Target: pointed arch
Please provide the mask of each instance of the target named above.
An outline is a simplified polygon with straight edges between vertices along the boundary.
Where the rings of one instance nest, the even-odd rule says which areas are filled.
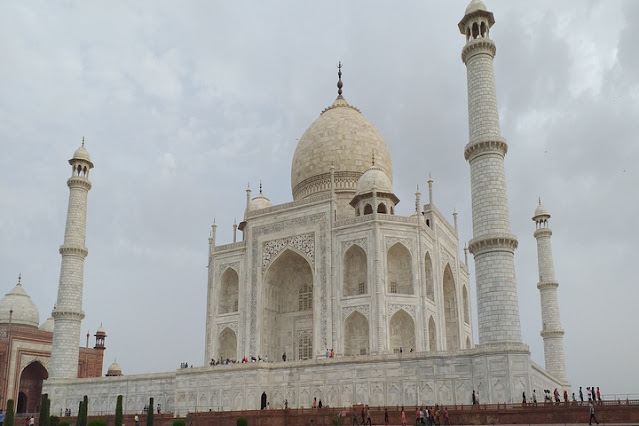
[[[305,331],[299,333],[297,345],[297,359],[302,360],[311,359],[313,355],[313,348],[312,335],[310,331]]]
[[[463,317],[464,321],[466,324],[470,324],[470,310],[468,293],[467,288],[464,284],[462,287],[463,313]]]
[[[377,213],[384,214],[388,213],[387,212],[387,209],[385,204],[383,203],[379,203],[377,210]]]
[[[389,326],[390,344],[391,350],[396,353],[400,352],[400,348],[406,351],[412,348],[415,348],[415,327],[413,319],[407,312],[402,309],[400,309],[391,317]]]
[[[369,344],[369,325],[368,321],[364,315],[357,311],[353,311],[347,318],[344,324],[344,352],[346,356],[365,355],[370,353]]]
[[[436,331],[435,322],[433,316],[431,316],[428,323],[428,350],[432,352],[437,350]]]
[[[370,204],[366,204],[364,208],[364,215],[372,214],[373,212],[373,208]]]
[[[220,278],[219,301],[219,308],[218,313],[223,314],[237,312],[239,308],[239,277],[237,272],[232,268],[227,268],[221,276]]]
[[[287,248],[270,263],[263,280],[260,342],[260,352],[261,356],[269,355],[273,357],[286,351],[293,361],[303,351],[297,350],[300,346],[299,333],[303,331],[310,340],[304,347],[312,349],[314,316],[313,312],[314,298],[314,280],[313,271],[307,259],[291,248]],[[309,359],[312,355],[305,351],[303,355]]]
[[[455,282],[450,264],[447,264],[444,270],[443,279],[444,311],[445,326],[446,348],[448,350],[455,350],[460,348],[459,321],[459,315],[457,305],[457,298]]]
[[[408,294],[413,294],[413,284],[412,261],[410,252],[402,243],[396,243],[387,251],[387,262],[388,286],[387,290],[389,293]]]
[[[32,362],[26,367],[22,371],[20,375],[18,408],[17,412],[22,413],[32,413],[38,411],[41,399],[43,381],[48,378],[48,372],[41,362],[36,360]],[[20,403],[20,394],[23,394],[22,403]],[[25,411],[20,411],[21,409]]]
[[[344,253],[343,268],[344,273],[343,278],[342,296],[346,297],[365,294],[367,293],[367,257],[365,252],[359,245],[353,245]]]
[[[429,300],[434,301],[434,282],[432,260],[429,252],[427,252],[425,256],[425,262],[424,260],[425,268],[425,278],[426,292],[426,296]]]
[[[232,361],[237,359],[237,338],[236,334],[230,327],[226,327],[219,335],[218,340],[219,353],[219,357],[223,360],[227,359]]]

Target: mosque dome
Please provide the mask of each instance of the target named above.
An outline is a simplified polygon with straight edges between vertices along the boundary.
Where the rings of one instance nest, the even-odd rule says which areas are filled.
[[[466,9],[465,14],[466,15],[473,13],[477,11],[487,11],[486,5],[480,0],[472,0]]]
[[[253,198],[249,204],[248,209],[250,211],[260,210],[266,208],[270,207],[273,205],[272,204],[268,198],[264,197],[262,193],[260,191],[260,193],[257,197]]]
[[[392,182],[392,166],[390,154],[387,145],[380,133],[370,121],[364,117],[358,109],[348,104],[341,94],[341,77],[338,83],[339,95],[332,105],[324,110],[316,120],[312,123],[299,140],[293,159],[291,171],[291,184],[294,201],[300,199],[330,191],[330,172],[333,165],[337,183],[336,188],[338,192],[355,192],[357,183],[360,177],[369,167],[373,155],[377,165]]]
[[[362,175],[357,184],[357,195],[373,192],[373,190],[380,192],[392,193],[392,185],[389,178],[380,168],[375,165],[373,165]]]
[[[52,333],[54,330],[54,321],[53,317],[49,317],[45,322],[40,325],[39,330],[43,331],[50,332]]]
[[[106,376],[122,376],[122,370],[120,366],[117,362],[114,361],[109,367],[107,371]]]
[[[38,328],[39,324],[39,313],[35,305],[29,296],[23,288],[19,281],[16,286],[0,300],[0,323],[9,323],[10,313],[12,309],[11,324],[18,324],[30,326]]]

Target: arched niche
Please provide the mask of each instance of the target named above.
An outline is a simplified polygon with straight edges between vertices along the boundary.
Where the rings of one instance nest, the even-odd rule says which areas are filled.
[[[413,319],[405,310],[400,309],[391,317],[389,326],[390,336],[390,346],[392,351],[396,353],[400,352],[400,348],[408,352],[411,348],[415,348],[415,328]]]
[[[430,255],[431,254],[427,252],[425,256],[424,266],[425,273],[426,296],[429,300],[434,301],[434,284],[433,269],[432,260]]]
[[[435,322],[433,316],[431,316],[428,323],[428,350],[431,351],[437,351],[436,330]]]
[[[388,280],[387,278],[388,287],[387,291],[390,293],[405,294],[413,294],[413,280],[411,255],[408,249],[400,243],[396,243],[388,250],[387,257],[387,268]]]
[[[20,376],[19,393],[17,412],[20,413],[32,413],[38,411],[41,399],[42,387],[43,381],[48,378],[48,373],[45,367],[38,361],[34,361],[24,368]],[[23,394],[21,402],[20,398],[21,394]]]
[[[299,336],[303,333],[310,338],[310,346],[312,350],[313,336],[313,306],[314,282],[312,269],[307,260],[294,250],[289,248],[284,251],[272,262],[265,275],[263,282],[260,347],[261,357],[268,355],[271,359],[275,359],[285,352],[292,355],[293,359],[298,359],[300,345]]]
[[[237,360],[237,337],[235,332],[231,328],[227,327],[219,334],[219,351],[220,357],[223,361],[227,359],[232,361],[233,360]]]
[[[444,313],[445,325],[446,350],[455,350],[460,348],[459,321],[459,317],[457,305],[457,298],[455,282],[453,276],[452,271],[449,264],[447,264],[444,271],[443,278]]]
[[[387,209],[385,204],[383,203],[379,203],[377,210],[377,213],[384,214],[388,213],[387,212]]]
[[[373,209],[371,205],[370,204],[366,204],[364,208],[364,215],[368,215],[373,213]]]
[[[353,245],[348,249],[344,255],[343,264],[343,269],[344,273],[343,280],[343,296],[347,297],[366,294],[368,290],[367,287],[367,256],[363,249],[357,245]]]
[[[238,311],[239,295],[239,278],[237,272],[231,268],[227,268],[222,275],[220,279],[219,309],[218,313],[223,314],[230,313]]]
[[[370,353],[369,344],[369,324],[364,315],[359,312],[355,311],[349,315],[344,324],[344,352],[346,356],[365,355]]]
[[[470,310],[468,292],[466,287],[465,284],[462,288],[463,310],[463,317],[464,321],[466,324],[470,324]]]

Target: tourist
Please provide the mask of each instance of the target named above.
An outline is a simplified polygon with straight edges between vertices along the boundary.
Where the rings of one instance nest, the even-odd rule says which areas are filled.
[[[385,408],[384,418],[384,422],[385,426],[389,426],[389,415],[388,410],[389,409]]]
[[[34,426],[35,422],[34,418],[35,417],[31,416],[28,421],[28,426]]]
[[[330,356],[330,352],[328,348],[326,350],[326,358],[329,358]]]
[[[416,415],[415,425],[418,425],[420,422],[420,410],[417,406],[415,409],[416,411],[415,415]]]
[[[366,419],[365,408],[366,407],[362,406],[361,413],[361,419],[362,417],[361,425],[364,426],[366,423]]]
[[[526,396],[525,391],[523,391],[522,396],[522,403],[525,404],[526,404],[527,400],[526,402]]]
[[[599,387],[596,387],[596,393],[597,399],[600,403],[602,401],[601,397],[601,393],[600,392]]]
[[[477,404],[476,393],[475,395],[475,391],[473,388],[472,395],[472,405],[476,405]]]
[[[580,385],[579,391],[580,401],[583,402],[584,402],[583,391],[582,392],[582,388]]]
[[[445,425],[449,425],[450,426],[449,414],[447,409],[445,406],[443,412],[443,417],[444,423]]]
[[[406,415],[404,409],[404,407],[402,407],[401,412],[401,416],[402,426],[407,426]]]
[[[564,403],[566,403],[567,405],[568,401],[568,395],[567,390],[564,390],[564,396],[563,394],[564,399]]]
[[[588,405],[589,407],[590,416],[589,420],[589,424],[590,426],[593,419],[594,419],[597,425],[599,424],[595,416],[595,411],[594,406],[592,401],[589,401]]]
[[[536,405],[537,404],[536,391],[537,390],[533,389],[533,393],[532,395],[533,403]]]
[[[322,406],[322,402],[320,398],[318,405],[318,408],[321,409],[323,405]]]
[[[576,397],[574,391],[572,394],[572,398],[571,400],[572,402],[576,402]]]
[[[370,408],[367,404],[366,408],[366,412],[367,424],[370,426],[372,426],[371,415]]]
[[[264,362],[268,363],[268,355],[265,355],[264,360]]]
[[[595,387],[591,387],[591,393],[593,402],[597,403],[596,402],[597,400],[596,396],[596,392]]]
[[[282,356],[282,361],[285,362],[286,362],[286,357],[287,359],[286,354],[286,352],[284,352]]]
[[[313,408],[316,409],[317,407],[317,399],[318,398],[314,397],[313,402]]]
[[[1,408],[0,410],[0,426],[3,426],[5,418],[5,414]]]
[[[352,416],[352,426],[357,426],[357,415],[355,407],[353,407]]]
[[[419,413],[419,423],[421,424],[425,424],[425,416],[423,408],[420,408]]]
[[[139,419],[138,415],[135,415],[134,419],[135,425],[135,426],[139,426]]]
[[[265,408],[266,410],[270,410],[270,402],[267,401],[266,407]]]
[[[434,421],[437,426],[440,426],[440,410],[438,405],[435,405]]]
[[[289,400],[285,399],[284,404],[284,408],[287,409],[288,409],[288,401]]]

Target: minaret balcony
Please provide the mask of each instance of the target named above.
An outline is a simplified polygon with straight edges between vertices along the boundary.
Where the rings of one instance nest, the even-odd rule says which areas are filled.
[[[466,63],[469,58],[477,54],[488,54],[494,57],[496,53],[496,45],[492,40],[488,38],[478,37],[479,38],[472,39],[465,45],[462,51],[461,57],[463,62]]]
[[[505,156],[508,150],[507,142],[503,139],[498,139],[496,140],[478,140],[469,142],[466,146],[464,152],[464,156],[467,161],[470,161],[481,155],[491,153],[497,153],[503,156]]]
[[[87,178],[78,176],[73,176],[68,179],[67,184],[69,188],[77,188],[77,187],[86,189],[88,191],[91,189],[92,185],[90,181]]]
[[[482,254],[491,252],[506,251],[514,253],[518,245],[518,242],[515,236],[511,234],[505,234],[501,235],[496,235],[492,236],[475,238],[470,241],[468,247],[469,251],[475,256]]]

